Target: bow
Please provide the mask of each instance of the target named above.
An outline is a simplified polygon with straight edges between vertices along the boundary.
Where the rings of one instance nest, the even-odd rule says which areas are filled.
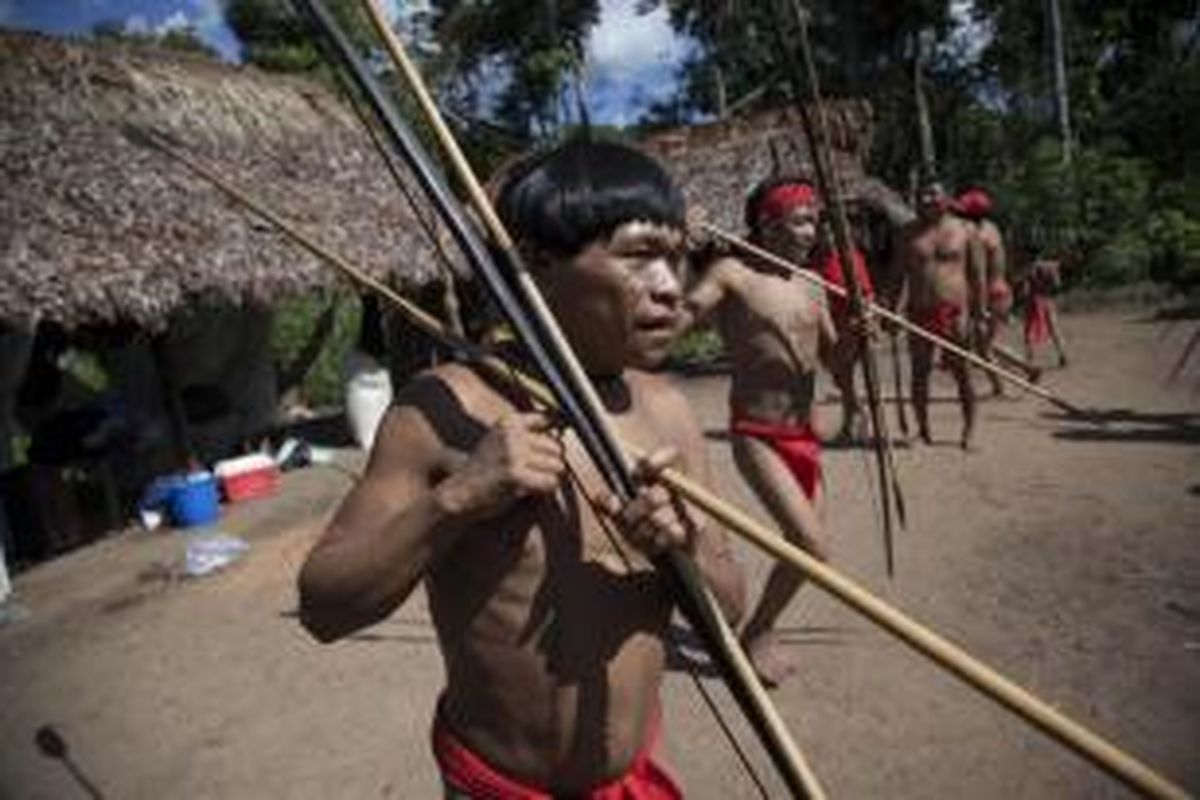
[[[839,178],[831,155],[825,113],[808,36],[807,16],[794,0],[792,7],[797,23],[802,65],[784,39],[783,25],[775,26],[778,45],[789,71],[794,95],[813,162],[816,182],[832,213],[832,230],[848,293],[850,313],[863,327],[862,336],[861,359],[868,410],[872,427],[880,487],[886,564],[889,576],[894,575],[893,506],[902,527],[906,521],[905,508],[880,397],[877,363],[866,332],[867,306],[855,270],[854,250]],[[773,0],[772,7],[780,21],[787,16],[782,0]],[[808,88],[808,105],[800,98],[803,86]]]
[[[392,102],[375,80],[321,0],[303,0],[298,4],[318,29],[363,94],[391,142],[440,213],[460,247],[548,383],[555,400],[611,489],[626,501],[634,496],[635,486],[624,451],[618,445],[593,387],[576,359],[523,264],[513,240],[504,229],[415,72],[377,6],[367,1],[365,6],[392,59],[419,98],[427,119],[442,141],[506,265],[498,264],[466,218],[466,214]],[[820,795],[814,779],[711,595],[707,591],[694,565],[680,553],[671,551],[656,558],[655,567],[666,577],[686,618],[705,644],[730,689],[757,732],[785,782],[797,797]]]

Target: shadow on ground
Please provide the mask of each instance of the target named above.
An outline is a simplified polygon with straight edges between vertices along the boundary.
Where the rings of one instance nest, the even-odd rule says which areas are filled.
[[[1098,442],[1131,442],[1177,444],[1200,444],[1200,414],[1187,412],[1165,413],[1136,412],[1130,409],[1111,409],[1091,411],[1085,421],[1066,414],[1050,413],[1045,416],[1067,423],[1087,423],[1087,427],[1072,427],[1052,433],[1055,438],[1071,441]]]

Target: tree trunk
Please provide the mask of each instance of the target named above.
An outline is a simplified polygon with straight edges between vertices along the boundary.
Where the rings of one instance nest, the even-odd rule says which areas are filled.
[[[917,119],[923,180],[927,180],[936,173],[936,155],[927,99],[924,87],[923,74],[924,54],[921,31],[917,30],[913,34],[913,66],[912,85]]]
[[[1072,162],[1073,150],[1069,105],[1069,98],[1064,49],[1063,25],[1059,0],[1047,0],[1047,11],[1050,27],[1055,90],[1055,103],[1061,142],[1063,163],[1069,166]]]
[[[725,120],[728,115],[727,88],[723,70],[719,63],[712,64],[712,70],[714,89],[714,108],[715,114],[718,120]]]

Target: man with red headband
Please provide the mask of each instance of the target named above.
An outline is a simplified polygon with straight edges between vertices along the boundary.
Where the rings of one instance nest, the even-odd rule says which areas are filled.
[[[985,313],[985,281],[982,259],[968,222],[951,213],[954,205],[939,182],[929,181],[921,188],[918,198],[918,217],[902,231],[893,266],[896,294],[892,304],[906,307],[905,314],[923,328],[962,347],[969,347],[971,339],[981,328]],[[910,337],[912,365],[912,396],[921,440],[932,443],[928,414],[929,383],[934,363],[935,347],[924,338]],[[976,400],[966,361],[959,356],[945,352],[940,364],[950,371],[957,385],[964,423],[960,441],[963,450],[971,447],[976,417]]]
[[[725,256],[710,263],[686,301],[686,325],[712,313],[733,365],[730,398],[732,450],[739,470],[773,516],[789,540],[821,560],[826,558],[826,529],[819,440],[812,424],[816,376],[819,363],[830,364],[838,338],[822,290],[789,270],[760,259],[741,260]],[[817,252],[819,203],[813,184],[802,178],[778,178],[763,183],[749,196],[745,211],[751,239],[760,246],[796,264],[810,268],[822,266]],[[779,646],[774,628],[780,615],[800,587],[804,576],[780,562],[772,569],[762,595],[741,636],[748,653],[765,685],[776,686],[795,669]]]
[[[991,217],[994,203],[983,188],[973,187],[960,194],[955,203],[957,212],[970,223],[974,240],[984,264],[987,289],[987,314],[984,333],[980,344],[980,354],[985,358],[1002,360],[1006,365],[1023,371],[1029,380],[1036,381],[1040,377],[1041,371],[1009,350],[997,345],[997,340],[1008,321],[1013,305],[1013,293],[1008,277],[1007,253],[1001,231]],[[1003,384],[994,373],[987,373],[995,396],[1003,395]]]

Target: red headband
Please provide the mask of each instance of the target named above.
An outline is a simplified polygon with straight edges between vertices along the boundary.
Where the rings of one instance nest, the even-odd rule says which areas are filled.
[[[816,208],[818,204],[817,194],[812,185],[805,183],[788,183],[774,187],[759,201],[756,215],[758,219],[780,219],[786,216],[794,208],[806,206]]]
[[[957,198],[957,206],[960,213],[972,219],[983,219],[991,214],[993,207],[992,201],[988,194],[982,189],[970,189]]]

